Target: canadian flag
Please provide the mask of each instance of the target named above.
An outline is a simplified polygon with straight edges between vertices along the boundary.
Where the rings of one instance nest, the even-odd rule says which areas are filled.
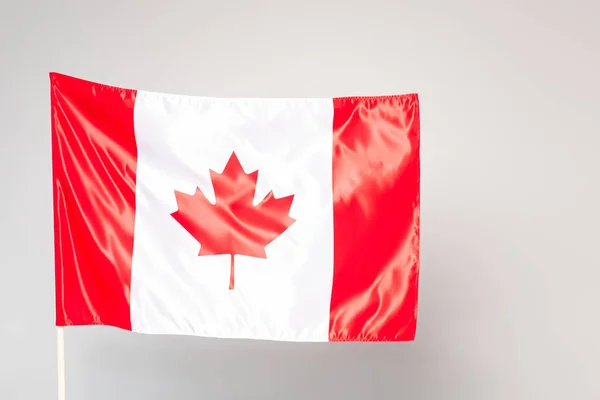
[[[158,93],[110,86],[57,73],[50,73],[57,326],[106,325],[142,333],[295,341],[413,341],[416,331],[419,264],[419,101],[416,94],[364,97],[316,98],[215,98]]]

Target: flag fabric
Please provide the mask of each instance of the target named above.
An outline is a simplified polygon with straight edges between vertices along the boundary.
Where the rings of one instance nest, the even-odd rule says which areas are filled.
[[[169,94],[115,87],[57,73],[51,73],[52,162],[57,326],[106,325],[140,333],[313,342],[338,341],[407,341],[415,339],[418,304],[420,187],[419,137],[420,133],[418,94],[320,98],[218,98]]]

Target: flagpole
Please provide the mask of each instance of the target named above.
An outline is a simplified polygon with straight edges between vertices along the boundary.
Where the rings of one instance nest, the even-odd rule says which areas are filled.
[[[65,361],[64,338],[64,327],[60,326],[57,326],[57,367],[58,389],[58,400],[66,400],[65,387]]]

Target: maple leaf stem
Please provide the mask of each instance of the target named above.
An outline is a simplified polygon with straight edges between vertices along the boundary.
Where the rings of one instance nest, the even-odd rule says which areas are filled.
[[[235,255],[231,254],[230,273],[230,279],[229,286],[229,290],[233,290],[234,288],[234,256]]]

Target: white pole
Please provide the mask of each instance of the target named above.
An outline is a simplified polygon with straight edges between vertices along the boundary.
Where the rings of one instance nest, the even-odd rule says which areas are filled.
[[[57,327],[57,360],[58,396],[58,400],[66,400],[65,387],[65,362],[64,339],[64,327]]]

